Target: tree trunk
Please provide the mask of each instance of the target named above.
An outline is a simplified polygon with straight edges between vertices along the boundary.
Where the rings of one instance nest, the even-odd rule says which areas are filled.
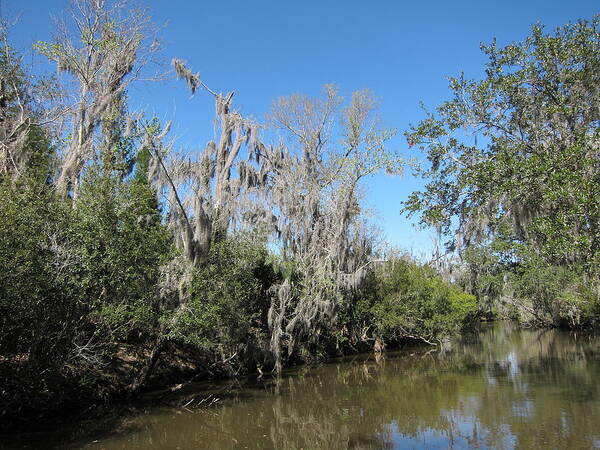
[[[165,341],[164,337],[161,332],[157,338],[151,353],[147,359],[143,368],[134,381],[127,388],[127,392],[129,396],[133,396],[141,389],[145,386],[157,363],[164,347]]]

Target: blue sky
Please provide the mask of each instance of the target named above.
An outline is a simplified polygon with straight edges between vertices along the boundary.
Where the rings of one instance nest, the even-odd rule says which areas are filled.
[[[155,0],[145,2],[156,23],[167,23],[163,31],[165,61],[175,57],[185,59],[210,87],[220,91],[236,90],[236,104],[245,114],[261,121],[275,97],[297,93],[318,95],[324,83],[337,83],[346,97],[355,89],[371,88],[382,101],[380,112],[384,124],[401,131],[390,147],[406,156],[412,156],[401,133],[423,117],[420,102],[431,108],[448,98],[447,77],[464,72],[467,77],[481,78],[485,60],[479,49],[480,42],[488,42],[494,37],[503,45],[526,38],[533,23],[540,22],[550,29],[581,18],[589,18],[600,10],[599,0],[545,1],[512,0],[498,1],[329,1],[325,0],[283,1],[262,0],[250,1]],[[205,94],[191,98],[181,82],[170,81],[159,85],[138,85],[129,92],[133,104],[174,123],[173,132],[182,146],[200,149],[212,135],[212,102]],[[430,231],[416,229],[410,220],[399,215],[400,204],[412,191],[423,187],[423,182],[407,174],[403,177],[375,176],[366,181],[366,206],[377,211],[375,220],[391,243],[419,255],[430,253],[432,246]],[[12,42],[21,49],[28,49],[33,41],[50,39],[52,27],[50,15],[59,15],[67,0],[1,0],[3,15],[19,19],[11,34]]]

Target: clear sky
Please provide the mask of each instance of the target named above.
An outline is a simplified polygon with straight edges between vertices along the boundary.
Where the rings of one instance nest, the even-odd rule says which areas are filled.
[[[370,88],[382,99],[381,114],[384,124],[401,131],[391,146],[406,156],[411,156],[401,132],[424,117],[419,102],[431,108],[448,98],[447,77],[464,72],[467,77],[481,78],[485,60],[479,49],[480,42],[488,42],[494,37],[503,45],[526,38],[533,23],[540,22],[550,29],[600,12],[600,0],[406,1],[397,0],[345,1],[311,0],[230,0],[226,1],[180,0],[147,0],[146,4],[156,23],[166,23],[163,33],[166,62],[173,57],[184,58],[209,86],[218,91],[236,90],[236,105],[247,115],[261,121],[274,98],[294,93],[319,94],[323,83],[337,83],[344,95],[361,88]],[[130,98],[134,104],[165,120],[174,120],[174,133],[182,146],[200,149],[212,135],[212,102],[205,94],[191,98],[181,82],[167,82],[159,85],[140,85],[130,91]],[[375,176],[367,180],[367,206],[376,210],[376,221],[390,242],[419,256],[431,252],[431,231],[415,229],[409,219],[399,216],[400,202],[424,184],[407,173],[404,177]],[[58,16],[67,0],[1,0],[3,16],[19,19],[10,36],[15,45],[22,49],[30,48],[32,42],[50,39],[52,27],[51,15]]]

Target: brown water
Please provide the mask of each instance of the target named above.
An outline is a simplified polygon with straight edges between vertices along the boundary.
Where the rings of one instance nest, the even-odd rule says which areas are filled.
[[[551,330],[518,330],[504,323],[482,327],[480,332],[452,343],[452,348],[444,353],[420,349],[389,354],[379,359],[369,356],[289,372],[281,381],[250,381],[199,386],[180,397],[183,404],[191,401],[186,407],[150,409],[121,421],[111,434],[99,435],[81,441],[68,448],[101,449],[241,449],[245,448],[304,449],[457,448],[600,448],[600,338]]]

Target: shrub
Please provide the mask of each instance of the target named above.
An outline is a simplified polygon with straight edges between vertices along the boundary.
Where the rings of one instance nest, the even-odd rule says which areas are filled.
[[[413,338],[429,341],[439,341],[457,332],[475,315],[477,308],[475,297],[464,292],[459,288],[444,281],[431,267],[419,265],[407,260],[395,260],[378,270],[376,288],[371,302],[370,311],[376,334],[385,340],[396,340],[404,338]]]
[[[587,326],[596,326],[600,317],[600,292],[597,281],[591,280],[581,271],[577,271],[572,268],[544,264],[543,262],[532,258],[511,276],[511,283],[514,288],[514,295],[521,306],[524,302],[530,306],[525,306],[526,317],[534,316],[530,320],[543,325],[558,326],[572,328]]]
[[[222,354],[235,352],[248,353],[257,349],[249,348],[258,345],[262,339],[266,339],[267,327],[267,316],[270,300],[267,290],[275,280],[276,276],[269,262],[269,257],[265,244],[253,235],[243,233],[217,242],[212,246],[205,265],[196,270],[191,286],[191,297],[183,313],[172,332],[170,337],[206,350]]]

